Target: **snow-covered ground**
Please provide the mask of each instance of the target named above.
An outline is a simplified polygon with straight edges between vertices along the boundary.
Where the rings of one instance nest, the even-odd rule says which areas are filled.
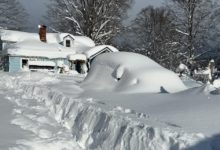
[[[60,124],[56,121],[52,113],[45,104],[43,100],[39,98],[35,97],[28,96],[28,92],[24,92],[27,87],[31,88],[34,85],[43,86],[44,84],[48,84],[52,83],[54,84],[58,82],[54,76],[48,76],[45,74],[39,74],[31,75],[28,73],[24,73],[13,75],[1,72],[0,75],[1,76],[0,81],[0,117],[1,121],[0,126],[0,149],[3,150],[9,149],[12,150],[49,150],[47,149],[55,150],[59,150],[63,149],[68,150],[72,150],[74,149],[81,150],[77,143],[73,141],[71,132],[65,128]]]
[[[137,68],[141,69],[141,74],[135,75],[136,68],[128,66],[123,65],[118,65],[119,61],[112,64],[110,60],[101,64],[99,62],[104,56],[94,61],[99,65],[92,66],[92,70],[87,79],[83,81],[83,76],[60,75],[41,73],[23,73],[11,74],[0,72],[0,121],[0,149],[21,150],[109,150],[220,150],[220,120],[218,115],[220,112],[220,101],[219,80],[215,81],[213,85],[203,85],[188,78],[184,78],[183,83],[177,78],[175,74],[162,68],[156,64],[152,62],[153,68],[146,64],[148,68]],[[152,75],[156,76],[158,72],[160,78],[162,73],[168,74],[165,79],[151,78],[150,83],[156,84],[148,84],[147,76]],[[145,86],[137,82],[134,84],[124,84],[124,80],[130,82],[134,79],[145,82]],[[175,87],[170,84],[176,84],[178,92],[174,92]],[[98,76],[100,77],[101,83],[96,83]],[[109,80],[113,80],[114,84],[110,84]],[[116,90],[119,86],[123,90]],[[154,90],[149,90],[152,85]],[[112,70],[115,74],[110,75]],[[172,94],[168,93],[171,88]],[[97,73],[96,68],[98,69],[99,74]],[[171,82],[165,82],[166,79]],[[161,85],[163,89],[161,92]]]

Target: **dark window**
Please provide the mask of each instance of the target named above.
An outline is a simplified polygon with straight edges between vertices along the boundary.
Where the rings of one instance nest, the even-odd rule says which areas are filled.
[[[71,41],[70,40],[66,40],[66,47],[71,47]]]
[[[76,61],[76,66],[75,67],[77,72],[80,73],[81,73],[81,65],[80,61]]]
[[[9,56],[5,56],[3,59],[3,65],[4,71],[9,71]]]
[[[0,51],[1,51],[3,47],[3,43],[0,37]]]
[[[28,66],[28,59],[22,59],[22,68],[23,68]]]
[[[55,68],[52,66],[42,66],[30,65],[29,68],[30,69],[36,70],[41,69],[53,70]]]

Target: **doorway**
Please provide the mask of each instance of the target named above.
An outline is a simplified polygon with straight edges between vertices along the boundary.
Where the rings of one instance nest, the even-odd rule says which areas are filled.
[[[28,68],[28,59],[22,59],[22,68],[24,69]]]

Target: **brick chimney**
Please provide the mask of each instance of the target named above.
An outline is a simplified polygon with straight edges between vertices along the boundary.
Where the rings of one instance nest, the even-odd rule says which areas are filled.
[[[47,26],[43,25],[39,25],[38,28],[39,26],[39,36],[41,41],[43,42],[47,42],[46,33],[47,31],[46,30]]]

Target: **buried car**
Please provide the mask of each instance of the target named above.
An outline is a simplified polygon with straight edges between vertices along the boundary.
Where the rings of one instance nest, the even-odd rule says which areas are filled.
[[[90,90],[105,90],[114,92],[131,93],[159,93],[163,92],[168,93],[173,93],[181,91],[186,90],[186,87],[178,76],[173,72],[164,68],[149,58],[145,56],[139,54],[127,52],[119,52],[117,53],[109,53],[103,54],[97,57],[93,62],[91,66],[91,70],[89,71],[88,75],[82,85],[85,89]]]

